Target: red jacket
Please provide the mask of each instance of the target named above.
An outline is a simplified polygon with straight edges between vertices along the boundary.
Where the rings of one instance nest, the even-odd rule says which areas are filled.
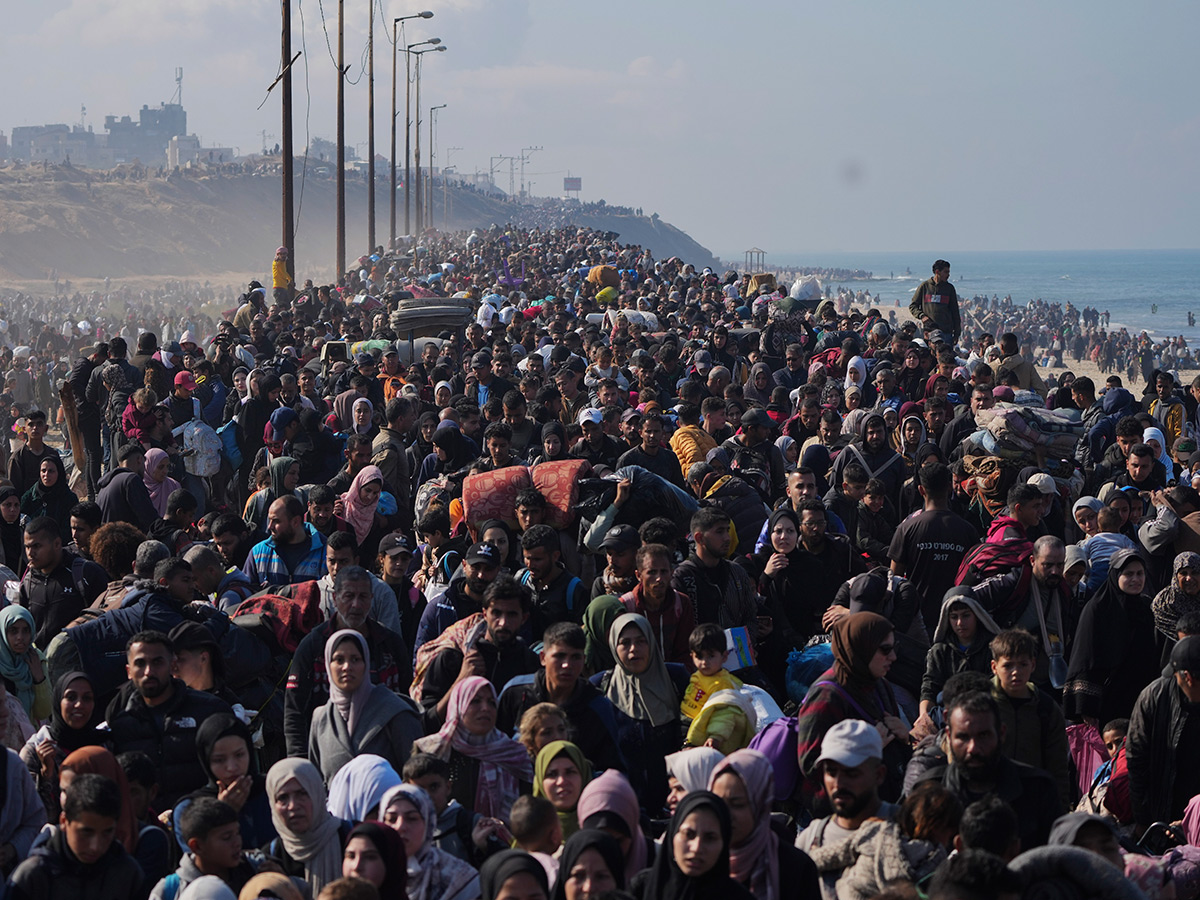
[[[684,664],[690,672],[694,669],[688,645],[689,637],[696,624],[693,602],[687,595],[669,588],[665,602],[659,610],[654,612],[648,610],[643,603],[641,585],[619,598],[629,612],[642,615],[646,617],[656,638],[665,661]]]

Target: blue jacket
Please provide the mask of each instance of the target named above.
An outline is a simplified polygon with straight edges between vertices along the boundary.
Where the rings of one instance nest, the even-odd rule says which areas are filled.
[[[295,572],[289,572],[277,551],[274,537],[269,537],[255,545],[251,550],[243,569],[252,586],[283,585],[317,580],[326,573],[325,550],[325,538],[308,522],[303,524],[310,541],[309,550],[297,566]]]

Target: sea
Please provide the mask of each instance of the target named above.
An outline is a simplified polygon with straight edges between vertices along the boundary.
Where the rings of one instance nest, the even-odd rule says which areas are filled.
[[[835,288],[840,285],[880,295],[883,306],[907,305],[916,286],[930,276],[933,260],[943,258],[951,263],[951,279],[961,297],[985,296],[1011,297],[1017,305],[1035,299],[1109,311],[1114,329],[1123,326],[1135,334],[1144,331],[1156,339],[1183,335],[1190,344],[1200,340],[1200,325],[1188,328],[1187,313],[1191,310],[1200,321],[1200,250],[1141,250],[1133,251],[1084,251],[860,252],[767,254],[765,271],[778,267],[810,267],[860,269],[873,273],[871,279],[828,282]]]

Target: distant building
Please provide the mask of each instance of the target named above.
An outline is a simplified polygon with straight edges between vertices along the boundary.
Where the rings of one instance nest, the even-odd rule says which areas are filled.
[[[156,167],[167,164],[167,149],[173,137],[187,135],[187,114],[180,104],[170,103],[154,108],[143,105],[136,122],[129,116],[105,116],[105,133],[97,133],[80,125],[69,126],[61,123],[13,127],[11,135],[11,148],[5,147],[0,159],[61,164],[68,161],[79,167],[104,169],[139,161],[145,166]],[[226,161],[232,160],[233,154],[228,148],[211,148],[225,155]],[[192,138],[195,148],[199,149],[199,139]]]
[[[7,136],[2,132],[0,132],[0,164],[6,163],[9,158],[9,146]]]
[[[171,138],[167,147],[167,166],[172,169],[196,164],[215,165],[230,162],[234,159],[234,149],[227,147],[202,147],[200,139],[197,135],[176,135]]]
[[[166,151],[172,137],[187,134],[187,114],[180,104],[161,104],[157,109],[144,105],[139,113],[139,119],[135,124],[129,116],[118,117],[111,115],[105,117],[105,128],[108,133],[108,147],[112,152],[115,164],[130,163],[137,159],[146,165],[162,165],[166,160]]]

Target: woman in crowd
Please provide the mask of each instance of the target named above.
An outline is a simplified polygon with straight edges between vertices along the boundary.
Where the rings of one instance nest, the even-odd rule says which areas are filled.
[[[612,573],[610,567],[606,567],[601,576],[606,593],[596,597],[588,606],[583,619],[583,628],[586,640],[585,655],[585,671],[591,675],[609,671],[617,665],[611,649],[608,635],[613,622],[627,610],[618,597],[634,588],[637,578],[620,579]]]
[[[565,742],[568,735],[568,727],[566,713],[556,704],[546,702],[535,704],[522,715],[518,730],[518,739],[526,748],[531,758],[536,760],[540,751],[552,742]]]
[[[373,684],[370,679],[370,656],[366,639],[354,629],[342,629],[329,638],[324,649],[326,670],[329,674],[330,698],[325,705],[314,711],[309,738],[309,757],[328,781],[352,760],[364,754],[374,754],[399,761],[406,759],[413,740],[422,734],[417,711],[384,685]]]
[[[758,593],[765,600],[766,614],[770,615],[774,624],[771,634],[765,641],[762,663],[771,678],[778,683],[784,683],[787,655],[792,649],[804,647],[809,636],[820,631],[822,610],[812,603],[801,575],[802,567],[799,562],[804,551],[799,541],[799,518],[789,504],[771,512],[767,522],[767,540],[762,549],[750,556],[739,557],[738,561],[756,581]]]
[[[279,456],[269,464],[269,486],[253,494],[247,502],[243,516],[252,533],[259,539],[266,536],[266,524],[268,511],[273,501],[289,494],[294,494],[300,478],[300,466],[292,456]]]
[[[56,822],[60,811],[59,800],[59,772],[64,759],[74,751],[87,746],[104,746],[108,735],[97,730],[104,717],[104,708],[96,703],[94,690],[89,676],[81,671],[71,671],[59,678],[54,687],[49,721],[23,747],[20,754],[34,780],[47,812],[47,821]]]
[[[1171,647],[1177,639],[1177,623],[1183,615],[1200,611],[1200,554],[1184,551],[1176,556],[1173,563],[1173,572],[1171,580],[1154,598],[1151,605],[1157,631],[1156,640],[1167,648]]]
[[[642,832],[638,797],[624,773],[609,769],[592,780],[583,791],[576,811],[581,827],[587,829],[601,829],[617,840],[625,863],[626,883],[654,860],[655,843]]]
[[[743,748],[732,753],[714,767],[707,789],[726,802],[731,823],[730,844],[730,869],[732,877],[748,889],[756,900],[782,900],[783,896],[816,900],[820,897],[817,869],[808,857],[786,840],[781,841],[772,826],[771,814],[774,802],[774,774],[770,761],[758,751]]]
[[[728,809],[722,799],[707,791],[690,793],[680,801],[664,835],[662,849],[651,868],[639,874],[632,882],[630,891],[637,900],[750,900],[754,896],[730,874],[731,823]]]
[[[272,819],[279,836],[262,849],[265,853],[280,864],[285,874],[306,881],[315,897],[326,884],[341,877],[343,850],[350,831],[350,824],[331,815],[326,806],[326,793],[319,771],[309,761],[287,758],[273,765],[267,775],[266,786],[271,802]]]
[[[8,486],[0,487],[0,548],[3,552],[3,564],[18,576],[23,574],[25,566],[25,556],[23,540],[23,518],[20,499],[15,488]]]
[[[359,823],[350,833],[343,853],[342,872],[343,877],[357,877],[366,880],[378,890],[381,898],[401,898],[405,896],[407,876],[405,851],[400,837],[395,830],[388,826],[375,821]]]
[[[624,890],[626,882],[623,859],[619,845],[613,837],[599,829],[584,829],[571,836],[563,846],[558,875],[552,900],[592,900]]]
[[[582,792],[592,777],[592,766],[576,745],[566,740],[558,740],[545,745],[536,756],[533,787],[534,796],[547,798],[554,805],[561,826],[563,839],[568,838],[578,830],[577,806]]]
[[[385,532],[387,521],[380,511],[380,499],[383,489],[383,473],[376,465],[366,465],[356,474],[347,492],[341,495],[341,515],[353,530],[359,545],[360,558],[367,560],[374,559],[378,554],[378,545]]]
[[[342,767],[330,782],[328,808],[333,815],[352,823],[360,822],[377,818],[381,801],[387,791],[401,783],[400,776],[390,762],[382,757],[372,754],[362,754]]]
[[[548,900],[550,894],[546,872],[541,863],[528,853],[518,850],[503,850],[489,857],[480,870],[480,900]]]
[[[680,730],[680,704],[687,679],[686,671],[679,667],[675,676],[669,671],[646,617],[626,612],[615,620],[609,630],[609,646],[617,665],[602,677],[600,686],[616,710],[619,747],[629,766],[630,780],[650,810],[660,808],[667,792],[665,757],[679,749],[682,742]]]
[[[531,792],[533,770],[529,755],[524,746],[496,730],[497,711],[495,690],[488,680],[479,676],[471,676],[456,683],[451,692],[445,723],[437,733],[420,739],[413,745],[417,751],[431,754],[449,762],[452,770],[453,795],[463,806],[483,815],[507,820],[512,804],[520,794]]]
[[[21,500],[21,513],[31,519],[43,516],[47,516],[57,521],[64,545],[70,541],[70,511],[80,500],[69,487],[66,472],[60,457],[56,454],[44,458],[39,465],[39,479],[26,492]]]
[[[1154,615],[1144,594],[1146,567],[1137,550],[1121,549],[1112,555],[1105,581],[1081,612],[1069,661],[1068,679],[1063,691],[1064,713],[1067,718],[1101,725],[1117,718],[1128,718],[1141,689],[1158,677],[1160,656],[1154,645]]]
[[[558,461],[570,458],[565,429],[561,422],[553,421],[543,425],[541,433],[541,440],[538,451],[532,455],[530,462],[531,467],[536,466],[543,462]]]
[[[146,452],[143,481],[149,493],[152,504],[160,517],[166,517],[169,497],[173,491],[181,489],[181,484],[169,475],[170,457],[163,449],[153,448]]]
[[[434,840],[438,827],[438,819],[433,802],[427,793],[417,786],[406,783],[388,790],[379,806],[383,822],[398,832],[407,858],[407,900],[475,900],[479,895],[479,875],[472,866],[437,847]]]
[[[31,724],[37,726],[51,714],[52,708],[51,686],[47,680],[45,655],[34,645],[35,625],[33,615],[25,607],[13,604],[0,610],[0,672],[8,692],[18,699]]]
[[[522,567],[522,563],[519,559],[520,549],[519,543],[512,531],[504,522],[498,519],[489,519],[480,524],[477,532],[479,541],[489,543],[496,547],[500,552],[502,563],[502,570],[511,573],[516,572]]]
[[[456,476],[473,462],[475,458],[466,439],[455,424],[444,422],[436,428],[431,438],[432,452],[422,461],[417,477],[417,487],[438,476],[443,478]]]
[[[694,747],[675,752],[666,758],[669,789],[666,808],[669,813],[673,813],[679,802],[688,793],[706,789],[713,769],[726,757],[719,751],[708,747]]]
[[[374,410],[372,403],[366,397],[360,397],[353,402],[351,417],[352,423],[349,432],[367,436],[373,440],[379,430],[373,420]]]
[[[895,695],[886,678],[896,658],[894,628],[889,619],[875,613],[858,612],[842,616],[830,629],[834,666],[811,686],[797,720],[800,767],[810,793],[818,788],[815,764],[820,752],[821,740],[831,726],[847,718],[863,719],[887,732],[883,758],[889,774],[881,792],[885,799],[896,799],[900,792],[902,770],[908,759],[908,728],[900,717]]]

